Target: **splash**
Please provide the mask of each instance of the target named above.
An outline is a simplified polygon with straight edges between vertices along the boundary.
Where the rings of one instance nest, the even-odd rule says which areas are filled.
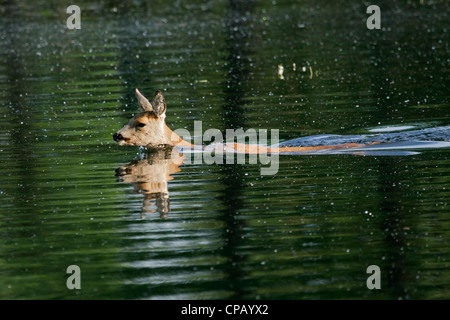
[[[287,154],[334,154],[349,153],[363,155],[389,156],[394,155],[413,155],[420,152],[410,150],[447,148],[450,147],[450,126],[445,126],[406,131],[398,131],[401,130],[413,128],[413,126],[392,126],[397,131],[384,129],[382,130],[372,129],[371,132],[382,132],[382,133],[362,135],[315,135],[291,140],[280,143],[277,147],[309,147],[314,146],[337,145],[349,143],[368,144],[378,142],[378,144],[369,145],[358,148],[344,149],[335,149],[317,150],[302,152],[291,152]]]

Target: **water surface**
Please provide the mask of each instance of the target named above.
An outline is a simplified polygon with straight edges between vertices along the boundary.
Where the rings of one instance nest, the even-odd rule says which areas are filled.
[[[157,89],[164,91],[168,105],[166,122],[173,128],[193,129],[195,120],[201,120],[204,128],[279,129],[281,142],[321,135],[336,136],[401,135],[410,132],[450,126],[449,92],[448,3],[440,1],[381,1],[383,30],[369,30],[365,27],[366,7],[361,2],[335,1],[248,1],[177,1],[173,3],[135,1],[131,4],[78,2],[82,12],[82,30],[67,30],[65,4],[42,1],[18,1],[0,5],[0,161],[3,174],[0,189],[0,298],[17,299],[449,299],[450,276],[450,172],[450,148],[406,149],[396,155],[374,154],[366,156],[352,154],[290,155],[280,156],[279,171],[275,176],[260,176],[261,165],[167,163],[164,155],[145,155],[137,148],[116,146],[111,136],[139,111],[134,91],[135,87],[149,95]],[[366,289],[366,267],[375,264],[381,269],[382,290]],[[82,271],[81,290],[67,290],[67,266],[78,265]],[[165,168],[160,178],[152,175],[154,167]],[[450,141],[445,132],[436,141]],[[283,66],[283,78],[279,74],[279,65]]]

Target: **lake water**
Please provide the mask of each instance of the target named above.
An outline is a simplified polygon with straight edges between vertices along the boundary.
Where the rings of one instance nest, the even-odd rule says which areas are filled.
[[[194,121],[202,121],[203,129],[279,129],[280,142],[319,135],[362,136],[373,134],[400,134],[408,142],[407,133],[420,130],[422,140],[430,140],[425,131],[444,128],[432,141],[449,141],[450,110],[449,97],[449,4],[446,1],[380,1],[382,30],[366,29],[366,5],[357,1],[205,1],[143,2],[77,2],[81,9],[81,30],[68,30],[66,8],[64,2],[22,1],[0,4],[0,161],[3,175],[0,190],[0,299],[446,299],[450,298],[450,147],[412,148],[393,154],[312,154],[279,156],[279,169],[276,175],[261,176],[261,164],[167,163],[167,157],[159,153],[149,155],[135,147],[119,147],[111,138],[138,110],[134,88],[150,96],[156,89],[163,90],[168,105],[166,122],[172,129],[183,128],[193,132]],[[366,268],[376,264],[381,270],[381,290],[368,290]],[[81,268],[81,290],[68,290],[66,283],[70,264]]]

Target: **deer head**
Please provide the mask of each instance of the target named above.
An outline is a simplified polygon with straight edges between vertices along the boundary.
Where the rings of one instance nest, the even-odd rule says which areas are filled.
[[[120,145],[143,146],[151,148],[172,147],[183,141],[180,137],[167,127],[165,123],[166,101],[161,91],[156,91],[152,103],[136,89],[136,95],[142,111],[131,119],[128,124],[113,135],[113,139]]]

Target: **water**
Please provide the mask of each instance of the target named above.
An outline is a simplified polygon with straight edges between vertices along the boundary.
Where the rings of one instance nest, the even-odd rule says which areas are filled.
[[[195,119],[203,121],[203,128],[279,129],[281,142],[302,138],[310,143],[318,136],[361,137],[376,134],[401,136],[413,130],[421,134],[450,125],[448,86],[448,3],[437,1],[380,2],[383,31],[367,30],[364,4],[340,1],[258,2],[179,1],[174,3],[92,4],[80,2],[82,13],[81,30],[67,30],[64,5],[37,1],[0,4],[1,22],[0,40],[0,161],[3,173],[0,188],[0,297],[16,299],[183,299],[448,299],[450,281],[449,148],[399,149],[397,154],[330,154],[280,155],[279,172],[273,176],[260,176],[261,165],[169,164],[164,154],[146,154],[137,148],[116,146],[111,137],[138,109],[133,89],[149,94],[157,89],[163,90],[168,104],[166,121],[172,129],[183,128],[193,131]],[[367,290],[367,266],[374,264],[380,266],[382,290]],[[68,290],[66,284],[68,265],[80,266],[82,290]],[[446,129],[433,141],[449,141]],[[161,176],[151,174],[157,166]]]

